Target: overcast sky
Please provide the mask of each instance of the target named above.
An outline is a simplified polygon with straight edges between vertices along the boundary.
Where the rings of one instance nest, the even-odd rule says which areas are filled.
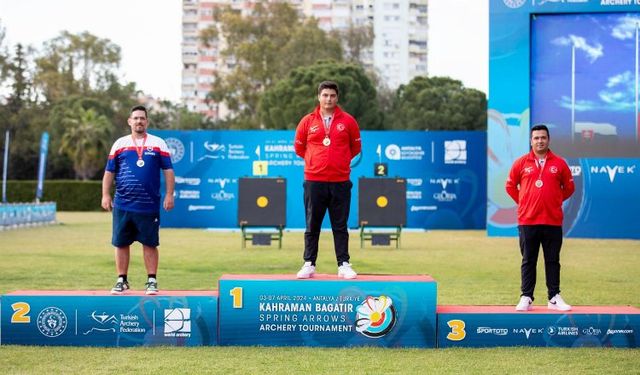
[[[122,48],[121,77],[127,81],[135,81],[138,88],[151,95],[176,101],[180,100],[181,70],[181,0],[0,0],[0,23],[6,30],[5,44],[12,45],[19,43],[40,48],[43,42],[58,36],[63,29],[75,33],[87,31],[101,38],[107,38]],[[429,75],[448,76],[461,80],[465,86],[488,92],[488,0],[429,0],[429,58],[428,65]]]

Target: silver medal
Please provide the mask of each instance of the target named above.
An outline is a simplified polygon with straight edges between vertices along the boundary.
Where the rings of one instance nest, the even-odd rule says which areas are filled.
[[[535,181],[535,186],[539,188],[541,188],[543,185],[543,181],[539,179]]]
[[[142,159],[139,159],[136,163],[136,164],[138,167],[142,167],[146,164],[145,163]]]
[[[323,143],[324,146],[329,146],[331,142],[329,138],[330,137],[325,137],[322,143]]]

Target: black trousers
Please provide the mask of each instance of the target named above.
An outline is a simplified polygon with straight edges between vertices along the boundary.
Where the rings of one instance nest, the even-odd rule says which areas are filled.
[[[559,258],[563,237],[562,226],[540,225],[521,225],[518,227],[519,233],[520,248],[522,256],[521,273],[521,286],[522,296],[527,296],[533,299],[536,282],[536,274],[537,262],[540,245],[542,245],[544,255],[546,283],[549,300],[560,292],[560,265]]]
[[[321,230],[321,226],[326,212],[329,211],[329,216],[333,233],[335,252],[338,265],[342,265],[343,262],[349,262],[348,242],[349,238],[347,223],[350,210],[352,181],[334,182],[304,181],[304,197],[306,224],[305,239],[304,260],[311,262],[314,266],[317,259],[319,238]]]

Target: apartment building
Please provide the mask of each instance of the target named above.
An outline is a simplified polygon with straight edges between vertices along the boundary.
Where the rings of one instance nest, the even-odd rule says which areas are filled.
[[[372,25],[375,35],[373,47],[361,56],[365,69],[374,69],[381,78],[382,83],[393,89],[417,76],[427,75],[428,9],[428,0],[269,0],[287,2],[300,12],[301,17],[315,17],[323,30],[345,30],[352,26]],[[201,42],[199,36],[201,31],[214,24],[213,13],[217,7],[230,6],[248,16],[258,0],[183,0],[182,34],[182,58],[183,62],[182,81],[182,100],[189,110],[200,112],[211,118],[225,118],[229,111],[221,105],[207,100],[207,95],[211,90],[214,71],[222,74],[234,66],[235,61],[222,59],[219,52],[225,48],[223,39],[211,42],[208,46]]]

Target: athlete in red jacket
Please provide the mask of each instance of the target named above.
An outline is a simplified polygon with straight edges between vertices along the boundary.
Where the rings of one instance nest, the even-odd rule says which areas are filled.
[[[339,90],[337,84],[331,81],[324,81],[319,85],[318,92],[319,105],[313,112],[303,117],[297,127],[295,138],[295,153],[305,159],[304,176],[304,197],[306,226],[305,237],[304,264],[297,274],[297,278],[309,278],[314,275],[321,227],[326,211],[328,210],[333,232],[336,257],[338,265],[338,277],[353,279],[358,276],[349,263],[347,220],[349,215],[352,183],[349,179],[351,159],[361,151],[360,131],[356,120],[337,106]]]
[[[571,306],[564,302],[560,294],[560,265],[559,258],[562,242],[562,224],[563,218],[562,203],[573,194],[575,187],[570,169],[565,161],[549,149],[550,138],[548,128],[544,125],[536,125],[531,128],[531,151],[514,162],[506,183],[506,191],[518,205],[518,224],[520,248],[522,256],[521,273],[521,298],[515,310],[527,311],[532,309],[536,279],[536,267],[540,245],[542,245],[545,261],[545,271],[549,302],[547,306],[551,309],[566,311],[571,310]]]

